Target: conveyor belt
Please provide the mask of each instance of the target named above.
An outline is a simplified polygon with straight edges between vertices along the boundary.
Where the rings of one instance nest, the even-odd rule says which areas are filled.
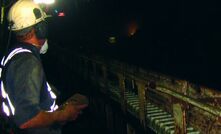
[[[173,119],[172,115],[161,109],[155,105],[151,103],[148,103],[146,106],[146,118],[148,122],[148,126],[156,132],[156,133],[161,134],[174,134],[175,126],[174,121],[174,117]],[[135,113],[139,113],[139,100],[138,96],[133,93],[129,92],[126,92],[125,95],[127,99],[128,109],[129,107],[130,111],[134,111]],[[199,132],[193,128],[192,127],[188,127],[187,129],[187,133],[190,134],[200,134],[200,132]]]
[[[151,103],[148,103],[146,106],[146,117],[148,124],[149,127],[158,134],[174,134],[175,127],[174,120],[173,116],[169,113],[160,108],[155,105]],[[127,100],[127,103],[128,111],[138,118],[139,118],[139,97],[135,93],[129,92],[125,92],[125,96]],[[188,127],[187,129],[187,133],[190,134],[199,134],[201,133],[191,127]],[[120,98],[120,93],[119,89],[112,89],[111,91],[114,96],[115,94],[115,97]]]

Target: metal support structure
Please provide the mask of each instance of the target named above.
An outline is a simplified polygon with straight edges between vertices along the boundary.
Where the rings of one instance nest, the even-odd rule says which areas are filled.
[[[4,25],[5,11],[5,0],[0,0],[1,13],[0,18],[0,45],[1,43],[0,49],[4,49],[2,47],[3,45],[1,44],[4,44]]]
[[[186,102],[201,109],[210,113],[216,116],[221,117],[221,109],[216,107],[214,107],[210,105],[203,103],[200,102],[196,100],[186,96],[173,91],[165,88],[163,87],[157,87],[154,89],[148,88],[151,90],[153,90],[160,91],[160,92],[168,94],[176,98],[181,100],[182,101]]]
[[[106,90],[103,92],[107,93],[108,88],[107,75],[107,69],[105,65],[102,65],[102,71],[104,82],[104,87],[102,87]]]
[[[121,106],[124,112],[126,112],[127,109],[126,104],[125,89],[126,91],[125,86],[125,79],[123,75],[119,73],[118,75],[117,73],[119,80],[119,85],[120,91],[121,101],[120,99],[121,103]]]
[[[181,83],[174,83],[172,78],[164,76],[162,78],[160,73],[153,75],[150,73],[145,73],[138,70],[135,75],[132,70],[134,69],[127,66],[119,63],[111,62],[101,62],[104,61],[95,58],[91,58],[80,56],[83,59],[87,59],[93,63],[93,70],[90,71],[93,72],[93,76],[90,77],[94,84],[100,87],[102,87],[101,90],[108,89],[115,95],[117,94],[117,102],[120,102],[122,110],[125,112],[131,112],[138,120],[142,126],[150,127],[153,131],[161,133],[165,133],[184,134],[192,132],[197,134],[205,130],[205,127],[200,126],[191,118],[189,118],[196,108],[197,110],[196,112],[201,114],[206,113],[205,118],[210,118],[209,115],[214,115],[215,121],[221,116],[221,108],[207,104],[210,102],[203,103],[200,99],[196,99],[192,98],[189,92],[190,88],[192,90],[196,89],[187,81],[177,81]],[[104,86],[107,81],[108,84],[109,80],[107,76],[107,72],[111,72],[116,75],[117,75],[119,83],[111,91],[112,86]],[[132,83],[134,89],[135,84],[138,90],[138,95],[130,92],[126,91],[125,83],[125,79],[131,79],[136,83]],[[97,65],[101,65],[102,72],[102,76],[98,76]],[[211,101],[217,101],[220,97],[214,98],[212,96]],[[82,74],[84,72],[78,71]],[[210,121],[207,123],[211,125]],[[154,76],[159,75],[159,77]],[[206,97],[202,95],[201,97]],[[157,97],[153,99],[156,95]],[[207,89],[211,91],[211,89]],[[156,99],[157,101],[153,100]],[[208,112],[209,114],[207,117]],[[197,128],[198,130],[194,129]],[[90,73],[87,74],[90,75]],[[100,80],[100,82],[97,81]]]
[[[187,130],[186,117],[186,110],[182,103],[176,102],[178,103],[174,103],[172,106],[173,111],[173,115],[175,123],[175,134],[187,134]]]
[[[145,90],[144,90],[146,86],[144,83],[136,82],[138,89],[139,103],[140,108],[139,111],[140,119],[140,123],[144,126],[142,127],[146,128],[146,101]]]
[[[0,23],[1,21],[1,26],[4,22],[5,14],[5,1],[3,0],[0,1],[1,9],[1,14],[0,19],[1,17],[0,21],[1,19]]]

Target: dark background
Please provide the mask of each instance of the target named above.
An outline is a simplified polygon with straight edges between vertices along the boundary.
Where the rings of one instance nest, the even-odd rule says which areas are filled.
[[[59,45],[76,49],[80,47],[82,51],[88,51],[103,55],[127,62],[130,64],[135,64],[141,67],[174,76],[182,79],[186,79],[190,81],[219,89],[221,84],[220,75],[221,74],[220,67],[221,66],[220,61],[221,56],[220,49],[221,42],[220,11],[221,9],[216,1],[205,1],[171,0],[167,1],[161,0],[150,1],[144,0],[140,0],[136,1],[132,0],[80,0],[73,1],[60,1],[65,4],[61,7],[66,11],[66,17],[60,18],[60,22],[54,21],[56,25],[52,26],[61,32],[54,32],[55,36],[58,36],[60,41]],[[112,44],[108,42],[108,38],[112,36],[116,37],[116,43]],[[131,30],[136,32],[133,36],[128,36]]]
[[[50,37],[49,38],[50,51],[54,50],[58,53],[54,56],[59,56],[59,52],[64,51],[78,51],[86,53],[90,53],[99,54],[111,58],[116,59],[148,69],[170,75],[181,79],[185,79],[195,83],[205,85],[209,87],[213,87],[219,90],[221,89],[220,70],[221,64],[220,60],[221,56],[220,50],[221,40],[221,18],[220,20],[221,9],[219,5],[215,0],[203,1],[197,0],[193,1],[189,0],[155,0],[153,1],[145,0],[63,0],[57,0],[56,4],[50,6],[48,12],[55,16],[49,20]],[[58,17],[54,11],[56,9],[65,13],[66,17]],[[46,62],[53,61],[57,57],[52,57],[49,52]],[[116,43],[111,43],[108,41],[109,37],[116,37]],[[57,71],[56,68],[52,71]]]

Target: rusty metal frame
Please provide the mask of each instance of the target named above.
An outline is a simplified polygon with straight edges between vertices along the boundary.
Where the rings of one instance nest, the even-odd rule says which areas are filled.
[[[216,116],[217,116],[221,117],[221,109],[219,108],[217,108],[213,106],[211,106],[207,104],[202,103],[194,99],[181,94],[163,87],[156,87],[155,89],[149,88],[151,90],[156,91],[156,90],[161,92],[164,93],[165,93],[174,97],[190,104],[199,108],[212,114]]]

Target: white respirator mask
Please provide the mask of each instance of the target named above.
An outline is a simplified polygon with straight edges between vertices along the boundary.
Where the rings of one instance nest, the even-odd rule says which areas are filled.
[[[48,40],[46,39],[40,50],[40,54],[45,54],[47,52],[48,48]]]

